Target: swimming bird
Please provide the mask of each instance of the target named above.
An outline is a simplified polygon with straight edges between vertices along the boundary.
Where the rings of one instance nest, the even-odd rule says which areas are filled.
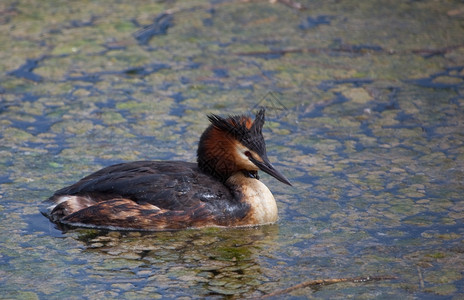
[[[197,163],[178,161],[140,161],[117,164],[102,169],[82,179],[76,183],[57,191],[48,200],[51,204],[46,213],[52,222],[73,227],[84,227],[115,230],[132,230],[151,231],[174,230],[215,226],[224,227],[250,226],[273,223],[277,220],[277,207],[275,199],[269,189],[259,180],[258,171],[263,171],[285,184],[291,185],[288,179],[269,162],[262,130],[265,119],[265,109],[260,109],[253,120],[245,115],[223,117],[213,114],[207,116],[211,123],[203,133],[199,141],[197,153]]]

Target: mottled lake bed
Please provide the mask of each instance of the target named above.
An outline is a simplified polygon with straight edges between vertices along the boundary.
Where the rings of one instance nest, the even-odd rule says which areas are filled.
[[[311,280],[379,276],[386,280],[315,285],[295,289],[273,298],[382,299],[461,299],[464,295],[464,4],[460,1],[120,1],[110,5],[106,2],[24,1],[1,1],[0,6],[0,273],[0,299],[229,298],[258,298]],[[109,232],[85,229],[59,230],[39,213],[53,192],[109,164],[137,160],[195,160],[198,138],[209,123],[205,115],[251,113],[259,107],[267,107],[267,122],[264,128],[269,158],[295,186],[289,187],[264,174],[261,178],[277,198],[280,219],[276,224],[254,228],[185,230],[176,232]]]

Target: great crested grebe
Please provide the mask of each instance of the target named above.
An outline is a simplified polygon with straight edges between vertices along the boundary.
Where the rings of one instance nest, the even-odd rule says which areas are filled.
[[[224,227],[247,226],[271,223],[277,221],[277,207],[274,197],[267,187],[259,180],[258,170],[262,170],[285,184],[291,185],[287,178],[273,167],[267,157],[264,139],[262,133],[265,111],[261,108],[253,121],[248,116],[231,116],[224,118],[213,114],[208,116],[211,124],[204,132],[200,139],[197,152],[197,163],[177,161],[141,161],[118,164],[104,168],[84,178],[72,185],[59,190],[49,199],[52,203],[45,214],[55,223],[79,227],[86,227],[117,230],[144,230],[153,231],[214,226]]]

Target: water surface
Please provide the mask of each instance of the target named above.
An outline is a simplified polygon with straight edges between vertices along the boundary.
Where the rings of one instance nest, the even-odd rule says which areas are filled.
[[[455,299],[464,298],[464,196],[464,4],[460,1],[286,1],[306,8],[264,1],[119,1],[110,5],[102,2],[4,1],[0,4],[0,217],[0,299],[222,298],[247,298],[263,296],[308,280],[392,275],[394,280],[334,284],[297,289],[283,295],[288,298],[373,299]],[[263,174],[262,180],[271,188],[278,202],[280,220],[274,225],[243,229],[209,229],[154,233],[129,233],[83,230],[60,231],[40,214],[44,202],[53,192],[106,165],[133,160],[195,160],[197,140],[207,125],[206,113],[235,114],[254,111],[261,106],[267,107],[267,122],[264,129],[270,159],[295,185],[290,188]]]

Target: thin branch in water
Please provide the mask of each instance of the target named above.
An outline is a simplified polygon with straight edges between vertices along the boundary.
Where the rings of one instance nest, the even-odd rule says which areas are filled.
[[[401,54],[417,54],[427,58],[437,55],[443,55],[453,51],[464,47],[464,44],[460,44],[441,48],[433,49],[414,49],[399,51],[391,49],[384,49],[380,47],[370,46],[342,45],[336,48],[299,48],[277,49],[262,51],[238,52],[234,53],[235,55],[244,56],[257,56],[280,55],[295,53],[324,53],[328,54],[333,53],[341,53],[364,54],[368,53],[371,54],[375,53],[392,55]]]
[[[287,6],[288,7],[302,11],[307,9],[305,6],[298,2],[293,0],[268,0],[268,2],[272,4],[276,3],[280,3]],[[244,3],[253,2],[260,2],[263,0],[241,0],[241,2],[246,2]]]
[[[270,0],[271,3],[278,2],[283,4],[291,8],[299,10],[306,10],[307,8],[300,3],[292,0]]]
[[[419,266],[417,268],[419,280],[419,284],[421,289],[424,289],[425,285],[421,269]]]
[[[288,288],[276,291],[269,294],[264,295],[260,298],[265,298],[272,297],[284,294],[286,294],[295,290],[313,286],[326,285],[344,282],[351,282],[355,283],[366,282],[386,280],[393,280],[398,278],[394,276],[368,276],[366,277],[343,278],[339,278],[319,279],[306,281],[302,283],[292,286]]]

